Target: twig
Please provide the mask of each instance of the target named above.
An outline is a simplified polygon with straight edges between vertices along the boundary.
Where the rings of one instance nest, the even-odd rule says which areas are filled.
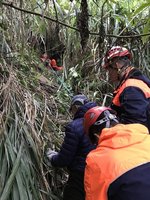
[[[104,8],[104,7],[107,2],[107,0],[105,0],[105,1],[102,6],[101,11],[101,20],[99,28],[99,55],[100,57],[103,47],[103,43],[104,39],[105,35],[106,37],[103,23]]]
[[[126,35],[122,36],[110,34],[107,34],[104,36],[109,37],[122,38],[131,38],[142,37],[150,35],[150,32],[149,32],[145,34],[131,35]],[[90,32],[91,35],[95,35],[95,36],[100,34],[98,33]]]
[[[58,15],[55,3],[55,1],[53,0],[53,4],[55,12],[57,23],[58,21]]]

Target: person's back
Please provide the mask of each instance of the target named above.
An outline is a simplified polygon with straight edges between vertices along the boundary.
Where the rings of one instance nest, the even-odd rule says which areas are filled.
[[[97,105],[95,104],[97,103],[89,102],[89,101],[85,95],[75,95],[72,100],[70,108],[70,112],[72,113],[74,117],[73,119],[66,127],[64,140],[59,152],[58,153],[51,150],[47,150],[46,156],[53,167],[67,167],[69,171],[69,178],[65,187],[63,195],[63,200],[84,200],[85,198],[84,183],[84,177],[85,163],[86,157],[89,152],[95,148],[95,145],[92,144],[88,138],[84,133],[83,122],[83,118],[86,111],[91,108]]]
[[[94,123],[94,126],[102,126],[102,124],[107,123],[108,128],[104,128],[104,125],[100,130],[100,135],[97,148],[89,153],[86,160],[87,163],[85,173],[85,178],[86,200],[149,200],[150,198],[150,158],[150,136],[147,128],[140,124],[130,124],[126,125],[120,124],[115,125],[111,128],[109,128],[111,125],[111,119],[115,120],[112,115],[107,115],[106,117],[100,118],[94,122],[94,121],[90,124],[91,128]],[[89,110],[87,113],[91,111]]]
[[[92,102],[89,102],[79,108],[75,115],[73,120],[66,126],[65,131],[65,137],[59,153],[58,155],[53,156],[51,161],[53,166],[58,167],[67,167],[69,171],[73,171],[78,170],[83,172],[85,168],[85,160],[88,153],[95,148],[95,145],[92,145],[89,140],[87,136],[84,134],[83,121],[83,117],[86,111],[91,108],[95,106],[96,104]]]

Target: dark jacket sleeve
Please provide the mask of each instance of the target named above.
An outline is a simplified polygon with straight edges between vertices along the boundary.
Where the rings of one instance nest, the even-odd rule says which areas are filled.
[[[126,124],[129,123],[141,123],[145,125],[146,125],[147,121],[147,111],[149,103],[144,94],[138,87],[128,87],[124,89],[124,90],[120,96],[121,109],[120,116],[120,120],[121,122]]]
[[[65,135],[65,137],[59,153],[58,154],[53,156],[52,159],[52,165],[56,167],[67,167],[72,161],[73,160],[77,150],[79,142],[79,138],[77,134],[76,133],[76,128],[74,122],[73,120],[73,122],[68,124],[68,126],[66,126]]]

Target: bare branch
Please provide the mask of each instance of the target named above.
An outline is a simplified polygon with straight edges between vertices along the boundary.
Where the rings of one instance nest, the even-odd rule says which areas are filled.
[[[131,35],[126,35],[122,36],[110,34],[107,34],[104,36],[109,37],[122,38],[135,38],[140,37],[149,36],[150,34],[150,32],[149,32],[145,34]],[[92,35],[99,35],[99,33],[91,32],[89,33]]]

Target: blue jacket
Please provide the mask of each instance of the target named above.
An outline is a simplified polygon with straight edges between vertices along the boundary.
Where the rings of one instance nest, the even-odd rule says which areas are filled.
[[[66,126],[65,135],[64,141],[58,154],[53,156],[51,162],[53,166],[58,167],[66,167],[71,171],[79,170],[80,171],[84,171],[85,167],[85,160],[88,153],[96,147],[90,143],[89,138],[85,135],[83,127],[83,118],[86,111],[91,108],[96,106],[96,103],[89,102],[82,106],[81,106],[75,115],[73,120]]]
[[[129,73],[127,77],[122,80],[119,85],[116,89],[114,93],[114,97],[112,103],[111,108],[117,111],[117,114],[120,119],[120,122],[124,124],[135,123],[140,123],[147,126],[150,131],[150,80],[146,77],[137,69],[133,68]]]

